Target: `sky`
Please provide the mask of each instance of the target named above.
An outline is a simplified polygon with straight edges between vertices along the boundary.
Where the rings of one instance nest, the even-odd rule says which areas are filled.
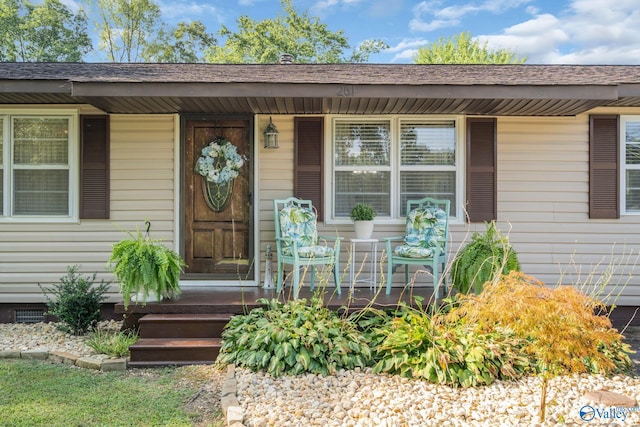
[[[312,16],[316,16],[332,31],[343,30],[352,47],[368,39],[380,39],[390,46],[388,50],[370,57],[369,63],[412,63],[417,48],[467,31],[490,49],[509,49],[521,57],[526,57],[529,64],[640,64],[640,0],[427,0],[423,1],[397,0],[291,0],[298,12],[306,11]],[[255,20],[274,18],[283,12],[278,0],[155,0],[161,7],[164,21],[171,25],[184,20],[201,20],[212,34],[217,32],[222,24],[234,30],[238,16],[246,15]]]

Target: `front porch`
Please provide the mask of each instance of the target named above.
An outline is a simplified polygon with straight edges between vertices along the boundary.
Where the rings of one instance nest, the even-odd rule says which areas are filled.
[[[175,299],[141,305],[130,304],[125,312],[122,302],[115,305],[115,314],[124,315],[124,328],[139,330],[140,340],[130,348],[131,355],[129,365],[136,367],[144,367],[168,365],[203,364],[213,363],[217,357],[221,346],[221,333],[232,316],[245,313],[258,306],[257,300],[263,298],[272,299],[277,296],[275,289],[265,289],[261,287],[212,287],[208,288],[187,288]],[[351,312],[370,306],[378,308],[392,308],[397,306],[399,302],[411,303],[416,295],[422,297],[428,302],[432,294],[432,287],[423,287],[393,288],[390,294],[386,295],[384,288],[375,291],[368,287],[343,288],[341,296],[336,294],[334,287],[319,290],[318,295],[323,295],[326,307],[335,311],[347,310]],[[291,287],[286,287],[279,295],[280,301],[285,301],[292,297]],[[306,285],[300,291],[300,298],[311,298],[314,293]]]

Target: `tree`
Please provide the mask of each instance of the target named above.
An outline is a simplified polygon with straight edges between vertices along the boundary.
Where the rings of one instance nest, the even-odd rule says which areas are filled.
[[[92,49],[92,44],[87,32],[87,16],[80,10],[76,15],[58,0],[46,0],[38,5],[34,5],[28,0],[0,0],[0,61],[37,62],[80,62],[84,55]]]
[[[159,32],[161,25],[161,15],[159,6],[152,0],[95,0],[97,11],[99,16],[97,26],[100,42],[100,49],[106,51],[110,61],[117,62],[137,62],[148,43],[150,38]]]
[[[247,16],[242,16],[237,20],[238,32],[233,32],[223,25],[218,34],[226,39],[224,44],[213,46],[205,56],[207,62],[222,63],[277,63],[281,53],[292,54],[297,63],[317,63],[366,62],[370,54],[378,52],[389,47],[380,40],[367,40],[354,49],[350,57],[343,57],[344,53],[350,46],[343,30],[331,31],[316,17],[310,17],[306,11],[299,13],[292,5],[290,0],[280,0],[285,15],[272,19],[256,21]]]
[[[521,64],[526,62],[526,57],[519,58],[516,53],[506,49],[490,50],[486,41],[482,46],[478,40],[472,40],[471,32],[463,32],[450,38],[441,38],[436,42],[425,47],[419,48],[417,53],[414,56],[414,62],[418,64]]]
[[[145,62],[182,63],[188,63],[205,62],[201,52],[217,43],[213,35],[207,33],[204,24],[200,21],[194,21],[190,23],[181,22],[175,27],[168,31],[163,27],[155,40],[148,43],[144,49],[142,56]]]

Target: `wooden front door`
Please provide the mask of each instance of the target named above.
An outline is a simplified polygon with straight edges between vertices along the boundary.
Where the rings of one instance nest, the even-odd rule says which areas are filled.
[[[253,162],[251,156],[251,119],[198,120],[185,120],[183,128],[185,133],[184,138],[184,219],[183,228],[184,256],[187,266],[184,277],[188,279],[213,280],[253,280],[252,203],[252,178]],[[224,138],[237,147],[237,152],[245,158],[244,165],[240,168],[238,177],[234,179],[230,202],[221,209],[213,209],[206,200],[205,178],[194,170],[203,148],[217,138]]]

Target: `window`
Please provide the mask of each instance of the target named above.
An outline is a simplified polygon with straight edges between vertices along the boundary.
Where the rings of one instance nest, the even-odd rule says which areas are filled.
[[[621,136],[622,144],[621,163],[625,171],[621,174],[621,186],[622,190],[621,195],[623,209],[628,213],[640,213],[640,116],[621,116]]]
[[[430,122],[415,122],[401,122],[400,131],[400,212],[401,216],[406,216],[406,202],[410,199],[416,199],[428,196],[440,199],[449,199],[451,203],[451,211],[455,213],[456,207],[455,199],[456,187],[456,130],[454,121]]]
[[[77,171],[75,165],[75,117],[71,115],[0,115],[0,166],[2,170],[0,190],[0,217],[10,218],[70,218],[74,216],[72,178]]]
[[[334,118],[333,123],[333,151],[332,218],[345,219],[356,202],[364,202],[374,206],[379,216],[396,219],[406,215],[406,201],[427,196],[451,200],[453,217],[457,211],[460,179],[459,158],[460,133],[457,119],[368,119]]]

